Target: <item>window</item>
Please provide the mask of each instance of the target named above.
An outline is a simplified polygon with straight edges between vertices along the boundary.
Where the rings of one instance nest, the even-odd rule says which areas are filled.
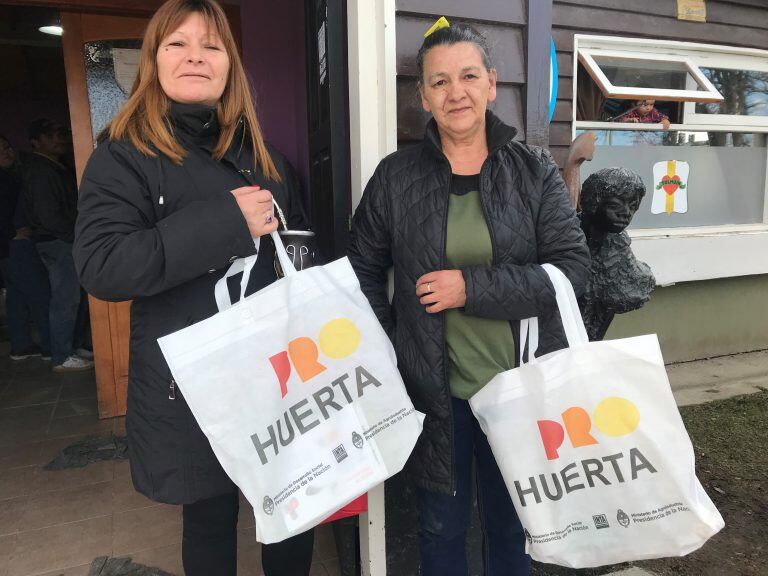
[[[685,106],[685,124],[710,124],[756,126],[768,126],[768,71],[718,67],[706,67],[701,69],[724,96],[724,101],[716,103],[699,103]]]
[[[646,185],[646,194],[631,224],[631,230],[654,230],[672,228],[756,224],[763,223],[764,213],[766,173],[766,134],[760,133],[666,130],[643,131],[635,130],[589,130],[597,135],[597,150],[592,161],[584,163],[581,168],[582,179],[603,168],[621,166],[640,174]],[[689,172],[684,178],[685,189],[676,194],[684,194],[687,204],[685,211],[659,212],[653,210],[653,204],[664,191],[659,188],[659,164],[662,169],[669,160],[687,164]]]
[[[622,167],[638,172],[646,186],[646,194],[629,228],[636,254],[650,264],[660,284],[746,274],[768,274],[768,259],[754,257],[768,252],[768,51],[670,41],[576,35],[574,39],[574,90],[572,137],[589,130],[597,137],[594,159],[581,165],[581,181],[601,168]],[[713,252],[728,256],[713,259]]]
[[[723,97],[703,72],[687,57],[673,55],[645,54],[639,52],[595,49],[584,48],[578,51],[579,60],[606,97],[625,99],[653,99],[679,101],[712,102],[723,102]]]

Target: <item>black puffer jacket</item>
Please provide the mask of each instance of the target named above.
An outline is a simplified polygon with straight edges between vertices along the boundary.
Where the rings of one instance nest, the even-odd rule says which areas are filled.
[[[128,142],[102,141],[89,160],[81,184],[74,256],[81,282],[90,294],[108,301],[132,299],[127,420],[132,479],[137,490],[155,501],[178,504],[189,503],[232,491],[232,486],[179,391],[171,391],[172,378],[156,339],[212,316],[217,310],[213,288],[235,258],[253,254],[255,250],[246,222],[230,190],[254,183],[270,190],[284,211],[291,229],[306,228],[298,181],[288,162],[271,147],[269,151],[283,180],[280,184],[267,180],[253,164],[250,146],[241,147],[239,136],[220,162],[211,158],[219,133],[215,109],[199,106],[172,104],[170,116],[175,133],[189,155],[179,167],[166,157],[146,158]],[[246,295],[274,282],[274,245],[269,237],[263,238]],[[229,287],[234,301],[240,296],[234,281]]]
[[[416,279],[429,272],[445,269],[445,242],[451,171],[450,164],[442,152],[435,119],[431,119],[423,143],[392,154],[380,163],[367,186],[353,221],[349,257],[374,311],[394,342],[400,369],[416,409],[426,413],[424,429],[408,466],[417,484],[428,490],[447,492],[455,491],[450,393],[447,378],[447,361],[443,314],[427,314],[415,293]],[[466,314],[509,320],[519,343],[519,319],[539,316],[541,332],[539,355],[566,346],[551,284],[539,264],[552,263],[568,276],[578,294],[582,291],[588,273],[589,252],[557,167],[546,150],[513,141],[516,131],[488,112],[486,125],[489,155],[480,172],[480,196],[493,247],[493,266],[471,266],[462,270],[466,286]],[[394,296],[391,306],[386,293],[387,270],[394,265]]]

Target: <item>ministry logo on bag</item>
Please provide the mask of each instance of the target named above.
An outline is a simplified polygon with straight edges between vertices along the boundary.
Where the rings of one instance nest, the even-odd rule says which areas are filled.
[[[650,474],[657,473],[656,469],[637,447],[631,447],[627,456],[622,452],[608,454],[599,458],[589,458],[567,464],[559,472],[549,472],[531,476],[522,482],[518,480],[513,481],[522,507],[527,505],[526,497],[532,497],[537,505],[543,501],[542,496],[554,502],[577,490],[636,480],[644,469]],[[619,397],[608,397],[597,404],[591,416],[584,408],[577,406],[570,407],[561,413],[562,423],[552,420],[537,420],[543,451],[550,462],[559,458],[566,434],[573,449],[600,444],[591,431],[593,422],[599,432],[608,437],[619,437],[628,436],[638,428],[641,419],[639,410],[630,400]]]
[[[625,528],[629,526],[630,522],[630,518],[629,517],[622,509],[618,509],[617,514],[617,521],[621,526]]]
[[[363,438],[357,432],[353,432],[352,437],[352,441],[354,446],[359,449],[362,449],[363,445]]]
[[[338,464],[349,456],[348,455],[343,445],[342,444],[333,449],[333,454]]]
[[[264,512],[268,515],[272,515],[274,511],[274,502],[269,496],[265,496],[263,502],[263,508]]]

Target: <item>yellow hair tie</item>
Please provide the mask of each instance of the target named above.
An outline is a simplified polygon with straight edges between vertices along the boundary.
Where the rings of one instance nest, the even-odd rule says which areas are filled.
[[[446,27],[450,27],[450,24],[447,19],[443,16],[441,16],[429,29],[424,35],[424,38],[428,37],[437,30]]]

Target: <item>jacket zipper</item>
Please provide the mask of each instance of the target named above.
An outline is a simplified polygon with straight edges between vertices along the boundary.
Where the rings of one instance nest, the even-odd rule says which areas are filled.
[[[169,387],[169,394],[168,399],[171,400],[175,400],[176,398],[176,384],[174,379],[171,379]]]
[[[448,404],[451,424],[450,431],[452,457],[451,460],[451,493],[455,497],[457,492],[456,487],[456,477],[455,473],[456,463],[454,428],[454,414],[452,404],[452,397],[450,391],[450,386],[448,380],[448,358],[446,338],[446,325],[444,312],[440,316],[441,322],[443,349],[443,380],[445,389],[449,400]],[[449,174],[447,190],[447,196],[448,201],[444,211],[442,231],[441,251],[440,260],[440,270],[444,270],[446,265],[447,226],[450,201],[450,193],[452,182],[452,169],[449,161],[445,158]]]
[[[452,405],[452,398],[448,381],[446,332],[445,317],[441,315],[443,343],[443,376],[445,389],[448,393],[451,424],[450,430],[452,455],[451,466],[451,493],[455,497],[457,492],[455,474],[455,442],[453,426],[454,416]],[[492,264],[496,265],[496,246],[493,232],[490,225],[482,192],[483,184],[483,177],[490,159],[499,150],[495,147],[488,155],[481,168],[480,175],[480,199],[482,208],[492,245]],[[452,168],[441,148],[437,147],[449,169],[448,190],[448,204],[445,209],[443,221],[441,252],[441,269],[445,268],[446,245],[447,237],[447,225],[452,179]]]
[[[451,417],[451,444],[452,450],[451,493],[455,497],[457,492],[456,488],[455,465],[456,458],[455,453],[455,442],[453,426],[454,416],[452,405],[452,397],[450,391],[450,386],[448,380],[448,357],[446,339],[446,326],[444,313],[441,316],[442,326],[443,360],[444,383],[449,399],[449,409]],[[445,161],[449,168],[448,191],[448,204],[445,209],[443,223],[443,236],[441,246],[441,270],[445,269],[446,265],[445,256],[446,258],[447,226],[452,180],[452,169],[450,165],[450,161],[444,156]],[[491,240],[492,248],[492,263],[496,264],[496,248],[493,233],[491,229],[482,192],[483,184],[483,176],[492,153],[489,153],[488,157],[481,168],[480,175],[480,200],[484,216]]]
[[[481,206],[491,241],[492,253],[492,265],[498,265],[497,252],[497,245],[493,229],[488,216],[487,208],[483,193],[484,178],[483,177],[486,172],[488,162],[497,150],[490,152],[488,157],[481,167],[480,178],[480,198]],[[521,349],[518,353],[519,329],[516,333],[516,326],[510,321],[509,323],[512,331],[514,340],[516,357],[515,360],[517,366],[520,362],[519,357],[523,354]]]

